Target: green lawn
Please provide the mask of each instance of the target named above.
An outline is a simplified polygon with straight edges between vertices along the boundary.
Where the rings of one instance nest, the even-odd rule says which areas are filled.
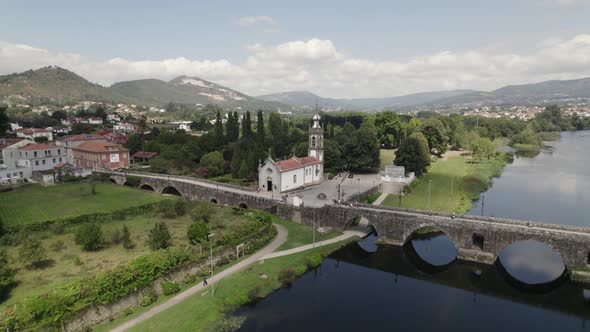
[[[273,222],[281,225],[288,229],[288,240],[276,250],[279,251],[286,250],[304,245],[311,244],[313,241],[313,236],[312,227],[306,225],[282,220],[278,218],[274,217]],[[315,233],[316,238],[316,242],[325,240],[333,238],[342,234],[341,232],[335,231],[331,231],[327,233],[322,235],[318,232]]]
[[[8,225],[24,224],[97,212],[106,212],[133,206],[159,201],[166,198],[164,196],[112,184],[100,183],[96,185],[96,195],[91,194],[91,183],[84,182],[45,187],[38,185],[28,185],[8,192],[0,193],[0,218]]]
[[[428,209],[428,189],[430,180],[431,193],[430,200],[430,209],[436,211],[463,213],[468,211],[471,207],[471,202],[479,198],[479,194],[490,186],[492,178],[500,175],[503,167],[506,163],[506,155],[488,161],[473,162],[462,157],[452,157],[447,160],[439,159],[430,166],[428,173],[419,178],[417,183],[410,193],[402,197],[402,207],[426,210]],[[398,207],[399,203],[399,195],[389,195],[381,205]],[[451,194],[451,186],[453,186],[453,190]]]
[[[386,165],[387,166],[391,166],[393,165],[393,161],[395,158],[395,150],[391,149],[381,149],[380,152],[380,169],[384,169]]]
[[[343,242],[330,245],[297,254],[266,260],[262,263],[252,265],[245,270],[228,277],[216,284],[216,290],[214,298],[204,292],[196,295],[160,313],[130,329],[129,331],[200,331],[208,327],[223,317],[226,307],[228,303],[240,303],[248,299],[248,293],[255,288],[259,296],[266,296],[282,285],[277,279],[279,272],[288,268],[293,268],[301,274],[305,269],[305,257],[315,253],[326,255],[341,247],[345,243],[354,240],[350,239]],[[96,331],[106,331],[111,329],[146,310],[145,308],[139,308],[137,312],[104,325],[97,327]]]

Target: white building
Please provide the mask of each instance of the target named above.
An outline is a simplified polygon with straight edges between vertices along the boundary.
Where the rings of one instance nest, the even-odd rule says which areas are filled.
[[[313,124],[310,128],[309,133],[309,139],[308,156],[300,158],[294,157],[286,160],[276,161],[272,160],[269,156],[264,163],[259,166],[259,188],[264,191],[285,192],[295,190],[310,185],[317,184],[323,182],[324,164],[323,166],[324,150],[323,143],[324,137],[323,129],[320,124],[320,117],[317,113],[313,118]]]
[[[25,178],[32,178],[33,172],[53,170],[55,166],[66,162],[66,149],[62,146],[47,144],[38,144],[28,140],[13,140],[11,141],[4,141],[4,145],[0,140],[0,146],[2,149],[2,161],[0,167],[0,183],[11,182]]]
[[[135,126],[131,124],[127,123],[119,123],[121,124],[117,124],[113,125],[113,131],[117,133],[131,133],[135,130]]]
[[[52,128],[23,128],[25,129],[20,129],[16,130],[16,134],[18,138],[22,138],[32,140],[43,137],[46,137],[48,141],[53,141],[53,135]]]

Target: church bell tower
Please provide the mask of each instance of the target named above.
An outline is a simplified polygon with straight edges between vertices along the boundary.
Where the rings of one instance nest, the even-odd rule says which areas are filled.
[[[320,115],[316,112],[312,119],[313,123],[310,128],[309,133],[308,156],[316,158],[323,162],[324,154],[324,131],[320,123]]]

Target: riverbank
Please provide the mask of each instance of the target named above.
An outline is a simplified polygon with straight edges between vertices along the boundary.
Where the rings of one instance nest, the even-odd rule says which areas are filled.
[[[432,164],[425,175],[415,180],[410,187],[402,197],[401,207],[408,208],[437,211],[462,214],[470,210],[472,206],[472,202],[478,200],[481,194],[491,186],[493,178],[500,176],[505,165],[511,162],[511,155],[504,153],[500,153],[489,160],[476,161],[465,155],[439,159]],[[399,206],[399,196],[391,193],[380,205],[395,207]],[[430,185],[430,205],[428,197]]]
[[[200,292],[184,300],[181,304],[175,305],[132,327],[129,331],[160,331],[164,330],[177,331],[191,331],[207,329],[212,329],[225,324],[234,324],[236,320],[231,317],[231,312],[250,302],[257,301],[267,296],[277,289],[287,285],[299,276],[321,264],[322,258],[357,238],[352,238],[347,240],[322,247],[291,255],[265,260],[252,265],[245,270],[227,277],[215,284],[215,294],[213,298],[208,290]],[[140,314],[135,313],[128,316],[120,318],[106,324],[96,327],[95,331],[107,331]]]

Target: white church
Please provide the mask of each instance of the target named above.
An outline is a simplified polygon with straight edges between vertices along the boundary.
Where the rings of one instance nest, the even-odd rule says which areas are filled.
[[[313,123],[309,130],[308,156],[300,158],[294,156],[288,160],[275,161],[269,156],[259,167],[259,188],[263,191],[271,191],[281,193],[298,189],[310,185],[317,184],[323,182],[324,164],[323,165],[324,155],[324,131],[320,124],[320,117],[317,113],[312,117]]]

